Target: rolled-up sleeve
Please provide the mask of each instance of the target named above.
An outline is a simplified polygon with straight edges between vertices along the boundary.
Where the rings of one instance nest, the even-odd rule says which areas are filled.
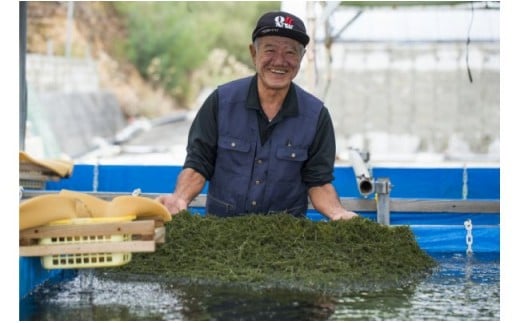
[[[325,184],[332,182],[334,178],[333,172],[336,155],[335,136],[333,125],[330,115],[327,109],[324,106],[320,114],[315,137],[309,149],[309,157],[302,170],[302,177],[308,188]]]
[[[215,162],[218,136],[217,118],[218,102],[218,92],[215,90],[205,101],[199,110],[191,125],[188,137],[187,150],[187,154],[183,168],[191,168],[197,171],[208,180],[213,175]]]

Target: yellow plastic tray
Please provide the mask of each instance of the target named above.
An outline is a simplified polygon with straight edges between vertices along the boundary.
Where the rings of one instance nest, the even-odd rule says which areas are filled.
[[[120,266],[131,262],[132,253],[84,253],[82,254],[66,254],[43,256],[41,258],[42,266],[47,269],[69,269],[92,268]],[[64,236],[44,238],[40,239],[39,244],[45,245],[80,244],[102,242],[116,242],[129,241],[132,235],[126,234],[120,235],[99,235],[77,236]],[[124,222],[130,222],[137,217],[130,214],[130,216],[100,218],[77,218],[54,221],[48,224],[51,225],[84,224]]]

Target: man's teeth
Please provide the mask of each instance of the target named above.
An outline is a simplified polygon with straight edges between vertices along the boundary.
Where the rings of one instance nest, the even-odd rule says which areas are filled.
[[[283,74],[287,72],[283,70],[271,69],[271,72],[279,74]]]

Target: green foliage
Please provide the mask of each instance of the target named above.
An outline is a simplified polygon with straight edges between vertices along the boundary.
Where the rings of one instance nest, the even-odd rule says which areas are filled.
[[[262,288],[278,287],[334,294],[356,289],[395,287],[404,287],[428,273],[436,264],[434,260],[419,248],[409,227],[388,227],[363,218],[356,218],[350,221],[316,222],[286,214],[258,215],[224,218],[194,215],[185,211],[173,217],[166,227],[166,243],[153,253],[134,254],[130,264],[112,269],[112,271],[149,275],[159,275],[163,278],[181,281],[217,284],[242,284]]]
[[[114,2],[115,7],[121,15],[127,19],[128,35],[125,48],[129,60],[135,64],[141,75],[154,84],[164,88],[182,103],[189,101],[190,85],[191,77],[194,71],[205,62],[212,48],[224,48],[241,62],[250,64],[248,47],[252,31],[260,14],[268,10],[277,10],[280,6],[280,2],[203,2],[199,1],[181,2],[128,2]]]

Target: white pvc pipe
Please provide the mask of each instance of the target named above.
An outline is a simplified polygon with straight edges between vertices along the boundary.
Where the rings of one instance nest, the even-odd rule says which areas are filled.
[[[352,164],[357,183],[358,189],[361,194],[365,197],[370,194],[373,193],[374,189],[373,180],[367,167],[360,154],[357,150],[353,149],[349,149],[349,158]]]

